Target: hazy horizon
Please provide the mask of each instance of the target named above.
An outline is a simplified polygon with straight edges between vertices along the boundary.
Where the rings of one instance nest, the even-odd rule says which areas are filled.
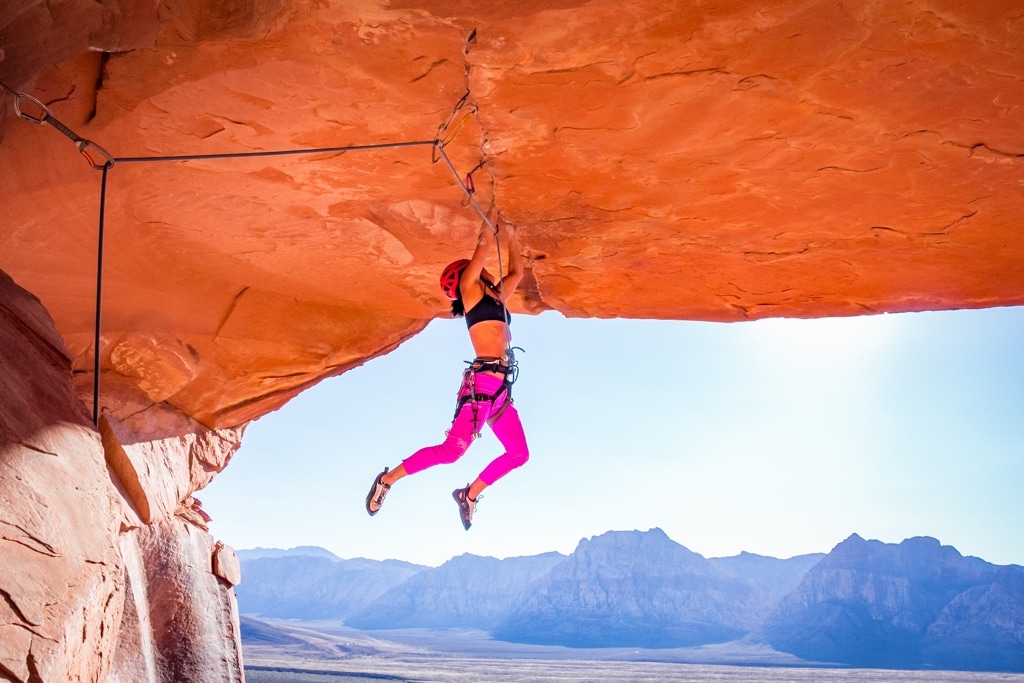
[[[341,560],[372,560],[376,559],[359,556],[342,556],[322,546],[310,545],[299,545],[285,548],[260,547],[235,548],[236,552],[283,551],[282,554],[301,555],[301,553],[290,552],[308,548],[322,550],[330,553]],[[754,553],[747,551],[740,551],[731,555],[702,556],[706,559],[725,559],[739,556],[743,553],[747,553],[782,560],[787,560],[817,554],[826,555],[838,545],[855,533],[854,532],[845,538],[838,541],[827,550],[784,557]],[[656,530],[652,529],[610,529],[603,532],[579,539],[579,542],[588,541],[608,533],[619,532],[638,532],[645,533]],[[491,557],[495,559],[507,559],[511,557],[520,557],[531,556],[562,551],[553,550],[544,550],[526,555],[510,556],[501,558],[491,555],[485,555],[480,557]],[[461,553],[448,558],[437,565],[423,565],[434,567],[439,566],[466,553]],[[1024,566],[1020,563],[1009,563],[1009,565],[999,565],[1002,566]],[[383,558],[387,560],[409,561],[399,558]],[[857,533],[866,541],[879,540],[865,537]],[[679,543],[675,538],[668,537],[672,540],[686,548],[685,544]],[[575,547],[567,553],[561,553],[565,555],[571,554],[576,548]],[[897,544],[914,537],[910,537],[894,543]],[[942,543],[942,539],[935,539],[945,546],[950,544]],[[977,559],[987,560],[983,556]],[[473,556],[474,553],[467,553]],[[963,552],[961,555],[967,556]]]
[[[285,645],[250,642],[245,647],[246,676],[250,683],[271,683],[364,681],[368,678],[443,683],[467,680],[468,671],[474,680],[509,683],[550,680],[566,683],[588,683],[628,681],[632,683],[694,683],[712,681],[739,683],[820,683],[843,682],[876,683],[976,683],[1024,681],[1024,673],[900,669],[894,670],[817,665],[760,644],[735,642],[696,647],[652,650],[640,648],[573,648],[516,644],[490,640],[484,633],[470,629],[416,629],[363,632],[342,626],[293,620],[256,619],[299,639],[316,643],[313,653]],[[339,646],[333,656],[325,653],[324,641]]]

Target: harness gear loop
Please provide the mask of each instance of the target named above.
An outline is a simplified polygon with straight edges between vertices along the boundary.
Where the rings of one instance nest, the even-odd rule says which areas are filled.
[[[473,413],[473,426],[472,439],[475,440],[481,436],[478,411],[479,409],[479,405],[477,401],[473,401],[471,405]],[[475,376],[475,372],[469,372],[470,395],[476,397]]]
[[[49,124],[73,141],[79,151],[93,169],[100,170],[113,166],[115,162],[114,157],[97,144],[78,135],[68,127],[53,116],[48,107],[35,98],[23,92],[15,94],[15,110],[19,117],[27,121],[40,125]],[[26,100],[39,108],[41,114],[37,116],[22,109],[22,100]],[[97,159],[93,158],[92,154],[96,154],[103,159],[103,163],[98,163]]]
[[[492,410],[496,401],[504,396],[504,400],[498,410],[486,418],[487,424],[492,425],[500,418],[509,405],[513,404],[512,387],[518,377],[518,363],[515,357],[515,350],[523,351],[522,347],[509,347],[502,358],[478,357],[471,361],[466,361],[469,366],[463,371],[463,380],[460,388],[452,421],[454,423],[465,404],[470,403],[473,414],[473,439],[480,437],[479,403],[486,401],[491,404]],[[494,394],[480,394],[476,392],[475,375],[479,372],[495,372],[503,375],[503,383]]]

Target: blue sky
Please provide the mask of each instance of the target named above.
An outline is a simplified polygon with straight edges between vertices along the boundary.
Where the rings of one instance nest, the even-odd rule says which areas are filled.
[[[232,464],[198,495],[213,518],[211,533],[237,548],[319,545],[343,557],[394,558],[435,566],[461,553],[504,557],[573,550],[579,541],[611,530],[662,528],[672,539],[709,558],[746,551],[779,557],[827,551],[852,533],[892,543],[923,534],[997,564],[1024,564],[1024,506],[1019,502],[1024,467],[1024,307],[979,310],[725,324],[661,321],[566,319],[555,313],[514,317],[514,343],[524,348],[515,395],[531,449],[531,461],[484,492],[472,529],[464,532],[450,491],[471,481],[501,448],[489,430],[458,463],[422,472],[395,485],[378,516],[368,517],[363,503],[372,478],[422,446],[440,442],[451,419],[463,361],[473,357],[463,320],[440,320],[392,353],[319,385],[249,426]]]

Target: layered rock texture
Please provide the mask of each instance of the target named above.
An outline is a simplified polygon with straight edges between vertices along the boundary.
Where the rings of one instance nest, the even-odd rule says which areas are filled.
[[[54,681],[241,681],[240,638],[237,610],[229,579],[237,580],[237,572],[223,571],[233,557],[230,547],[213,545],[190,493],[209,479],[209,460],[213,453],[231,453],[234,432],[215,434],[194,425],[191,434],[132,444],[132,432],[121,426],[119,443],[106,420],[97,431],[72,385],[70,356],[40,302],[0,273],[0,515],[0,679],[35,683]],[[191,463],[184,456],[191,451],[203,452],[205,460]],[[170,502],[174,495],[186,496],[191,506]]]
[[[1023,203],[1024,19],[1016,2],[719,2],[712,5],[661,1],[500,3],[246,1],[224,5],[195,0],[70,0],[57,6],[15,1],[3,9],[0,77],[9,87],[35,94],[63,123],[119,158],[246,152],[431,141],[446,121],[445,148],[461,178],[473,169],[479,200],[519,226],[533,265],[514,310],[554,309],[571,316],[680,318],[731,321],[772,316],[823,316],[1024,303],[1024,234],[1017,221]],[[127,415],[121,389],[148,403],[167,403],[210,427],[233,427],[274,408],[304,387],[390,349],[446,310],[435,280],[444,264],[467,253],[479,223],[444,161],[432,164],[430,145],[305,156],[118,164],[108,172],[102,358],[106,411]],[[0,181],[5,189],[0,267],[44,301],[81,371],[91,370],[100,178],[60,133],[15,119],[6,93]]]
[[[164,660],[203,662],[144,634],[181,625],[114,616],[141,608],[157,553],[175,552],[178,563],[158,575],[202,584],[213,556],[225,583],[235,575],[231,555],[205,535],[203,513],[191,496],[227,463],[247,422],[278,407],[304,388],[390,350],[446,311],[435,281],[442,266],[470,249],[480,222],[459,187],[471,172],[477,200],[518,225],[531,267],[511,306],[518,313],[553,309],[570,316],[675,318],[736,321],[772,316],[825,316],[1024,303],[1024,233],[1016,222],[1023,205],[1024,16],[1015,2],[964,3],[951,0],[674,3],[660,0],[487,3],[417,1],[321,3],[298,0],[129,0],[10,1],[0,7],[0,188],[0,269],[42,303],[19,307],[5,285],[8,332],[26,335],[24,358],[3,347],[5,378],[24,372],[61,399],[5,389],[4,477],[36,477],[25,457],[55,453],[47,466],[94,469],[61,475],[80,487],[38,519],[97,520],[98,525],[55,559],[79,568],[86,616],[110,613],[101,635],[157,654],[114,658],[158,673]],[[111,669],[96,631],[74,648],[57,634],[78,633],[82,612],[44,616],[24,604],[66,604],[49,590],[26,585],[11,572],[1,585],[20,639],[4,639],[6,676],[50,680],[105,677]],[[92,169],[54,125],[33,126],[15,116],[13,90],[37,97],[59,122],[119,160],[105,172]],[[9,525],[53,545],[33,524],[33,489],[26,483],[4,500]],[[182,631],[214,643],[233,619],[222,584],[212,585],[202,604],[224,601],[218,623],[196,621]],[[298,155],[155,161],[155,157],[388,145],[422,144]],[[94,350],[99,228],[103,216],[102,335]],[[90,429],[94,351],[99,358],[101,429]],[[58,432],[69,438],[36,451],[26,445]],[[42,119],[45,111],[22,96],[21,112]],[[31,553],[46,547],[7,540]]]
[[[100,439],[70,384],[70,359],[44,310],[35,300],[0,273],[0,343],[4,360],[0,368],[0,567],[0,679],[20,681],[90,680],[95,671],[109,668],[125,595],[124,564],[117,550],[119,531],[131,513],[123,506],[106,470]]]

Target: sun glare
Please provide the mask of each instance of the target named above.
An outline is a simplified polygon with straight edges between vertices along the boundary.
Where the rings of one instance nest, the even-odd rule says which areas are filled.
[[[809,361],[833,358],[855,359],[880,350],[893,340],[895,333],[893,315],[875,315],[835,318],[801,319],[766,319],[751,323],[752,331],[763,351],[774,356],[790,357],[794,356]]]

